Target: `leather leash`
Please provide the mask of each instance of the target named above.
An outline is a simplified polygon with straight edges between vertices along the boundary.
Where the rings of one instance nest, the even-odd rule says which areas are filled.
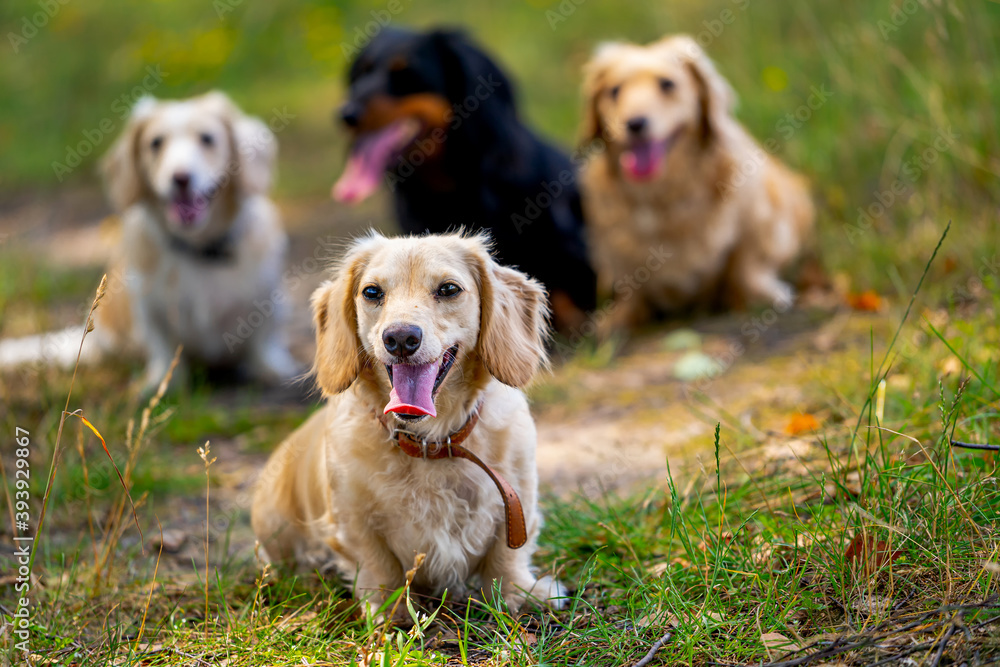
[[[409,432],[389,426],[387,416],[378,415],[379,422],[391,433],[395,443],[402,452],[411,457],[432,460],[451,458],[460,458],[471,462],[480,468],[491,478],[501,495],[505,511],[507,544],[510,549],[518,549],[527,542],[527,531],[522,504],[515,490],[510,483],[472,452],[460,444],[469,437],[479,420],[481,404],[478,404],[463,427],[443,440],[433,441],[424,440]]]

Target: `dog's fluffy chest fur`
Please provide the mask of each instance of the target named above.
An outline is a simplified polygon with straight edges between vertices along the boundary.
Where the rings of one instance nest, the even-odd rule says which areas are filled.
[[[497,536],[498,523],[503,521],[503,508],[496,489],[483,472],[466,460],[424,461],[410,458],[398,451],[392,451],[393,464],[386,471],[375,476],[370,482],[379,486],[378,502],[369,519],[372,529],[385,537],[388,546],[403,566],[410,564],[417,553],[425,553],[427,557],[416,582],[437,589],[448,588],[454,593],[462,589]]]
[[[653,182],[630,183],[608,164],[610,159],[594,160],[583,170],[582,179],[585,184],[585,201],[591,220],[591,233],[596,260],[605,279],[616,281],[632,279],[639,266],[649,273],[638,276],[652,294],[692,295],[698,292],[710,278],[720,272],[738,236],[737,203],[720,197],[716,189],[717,175],[700,179],[693,179],[682,163],[687,157],[677,155],[670,158],[665,173]],[[606,284],[605,289],[613,289],[612,284]]]
[[[272,319],[283,306],[274,296],[279,285],[285,246],[284,235],[274,230],[260,230],[260,224],[247,218],[259,216],[258,205],[244,206],[233,225],[232,239],[227,250],[229,257],[205,258],[173,246],[163,230],[156,228],[148,213],[126,216],[126,233],[136,240],[129,246],[143,248],[127,260],[127,279],[131,290],[136,294],[135,305],[148,310],[149,318],[171,334],[190,354],[211,362],[219,362],[242,355],[248,338],[259,328]]]

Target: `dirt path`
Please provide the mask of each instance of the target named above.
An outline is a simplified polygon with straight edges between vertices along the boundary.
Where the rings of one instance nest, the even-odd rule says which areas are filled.
[[[668,461],[674,475],[696,470],[713,459],[714,424],[724,422],[727,442],[737,430],[754,446],[769,448],[769,458],[791,457],[808,442],[781,433],[790,415],[822,407],[807,388],[817,383],[817,351],[821,351],[824,365],[839,364],[857,350],[844,331],[865,332],[865,318],[856,314],[835,314],[828,308],[796,309],[786,313],[740,314],[665,325],[634,338],[611,359],[597,352],[558,362],[552,374],[542,379],[531,391],[539,434],[538,464],[543,491],[565,497],[578,492],[595,499],[602,491],[628,492],[665,478]],[[292,240],[289,263],[294,317],[290,329],[293,351],[303,362],[311,358],[313,347],[308,297],[324,277],[324,268],[349,236],[386,217],[382,203],[348,212],[325,200],[288,203],[282,206]],[[101,266],[107,255],[109,232],[114,226],[92,194],[76,194],[47,208],[29,204],[0,211],[0,232],[56,266]],[[231,525],[219,523],[217,540],[228,530],[232,550],[253,550],[247,518],[250,480],[267,455],[249,451],[237,441],[212,442],[220,461],[213,472],[219,486],[211,496]],[[170,501],[166,528],[197,534],[196,525],[203,521],[203,505],[194,498],[191,503]],[[680,368],[692,358],[717,364],[717,377],[683,381],[677,377]],[[268,397],[268,403],[287,403],[291,409],[303,400],[297,392]],[[202,548],[190,539],[178,554],[178,564]],[[224,404],[238,398],[239,388],[221,389],[216,400]],[[853,336],[859,345],[865,336]]]

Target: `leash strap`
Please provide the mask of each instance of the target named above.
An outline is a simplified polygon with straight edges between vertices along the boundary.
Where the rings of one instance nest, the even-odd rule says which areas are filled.
[[[428,441],[419,439],[411,433],[397,429],[392,430],[393,436],[399,449],[412,458],[420,458],[431,460],[450,458],[460,458],[471,462],[484,471],[493,481],[501,495],[505,510],[507,544],[510,549],[518,549],[527,542],[527,531],[522,504],[517,493],[510,483],[472,452],[460,444],[471,434],[479,419],[480,406],[477,406],[464,426],[443,441]],[[380,418],[381,422],[388,428],[388,424]]]

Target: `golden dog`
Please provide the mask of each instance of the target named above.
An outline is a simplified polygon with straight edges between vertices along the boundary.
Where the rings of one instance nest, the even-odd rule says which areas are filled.
[[[814,212],[806,181],[764,152],[732,115],[735,97],[729,85],[694,40],[687,36],[672,36],[647,46],[617,43],[601,45],[585,68],[584,92],[586,103],[583,131],[586,140],[602,140],[607,147],[601,156],[589,161],[582,174],[584,200],[594,252],[603,289],[612,293],[616,301],[612,328],[631,328],[653,316],[696,306],[742,307],[755,302],[790,305],[794,292],[779,276],[779,271],[798,255],[813,225]]]
[[[311,564],[332,559],[370,614],[376,612],[389,593],[404,584],[404,574],[419,552],[427,556],[413,583],[418,589],[464,596],[476,584],[491,596],[495,585],[510,609],[517,609],[530,597],[558,605],[563,588],[551,578],[536,579],[529,566],[541,520],[537,506],[536,433],[525,397],[520,390],[546,361],[547,298],[540,283],[492,261],[483,238],[454,235],[388,239],[375,234],[354,243],[336,272],[336,279],[319,287],[312,299],[317,335],[315,374],[328,403],[276,449],[257,483],[252,512],[253,528],[270,559]],[[512,548],[512,517],[491,477],[504,478],[523,504],[523,548]],[[402,451],[403,437],[438,454],[464,437],[465,448],[484,463],[481,470],[470,462]]]

